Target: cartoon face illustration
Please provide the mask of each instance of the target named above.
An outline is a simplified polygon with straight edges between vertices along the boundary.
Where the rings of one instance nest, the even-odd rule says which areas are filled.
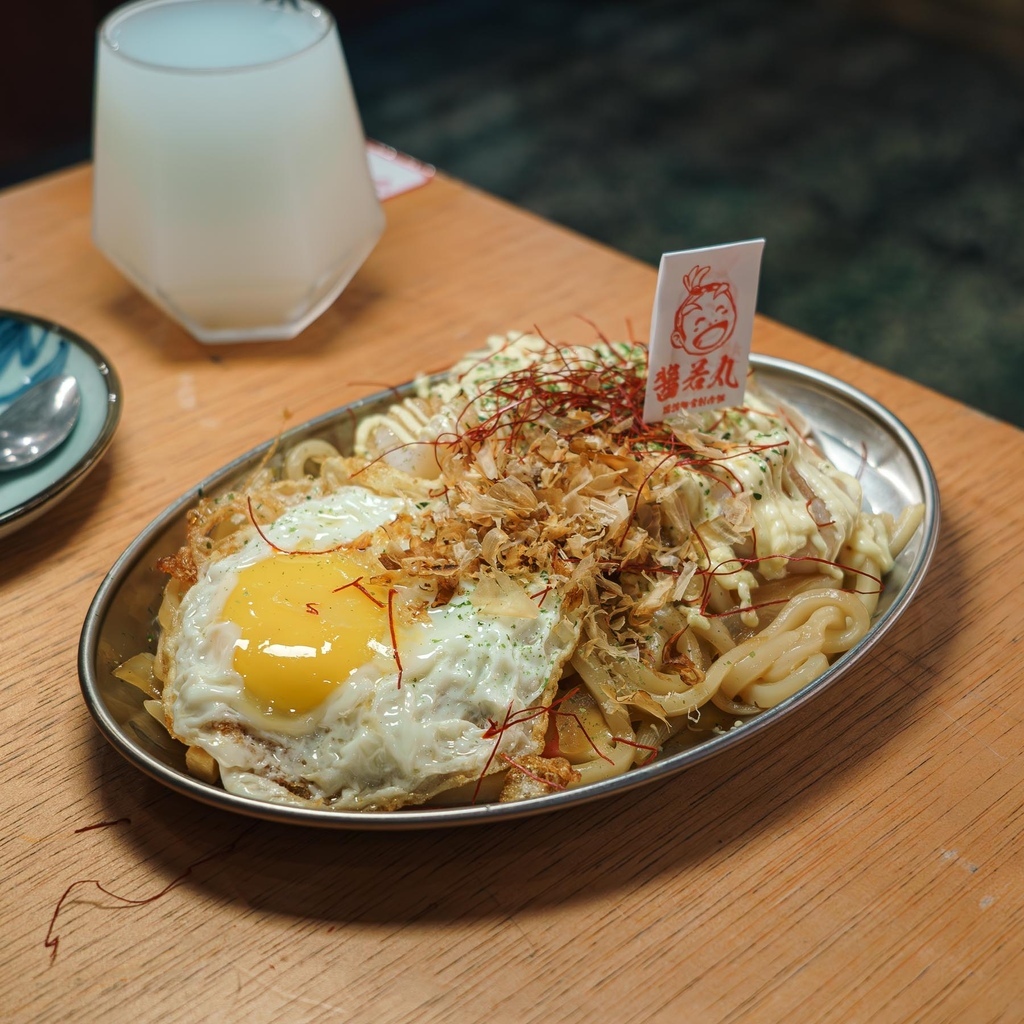
[[[730,284],[721,281],[704,283],[710,267],[695,267],[682,279],[688,293],[676,312],[671,342],[674,348],[681,348],[691,355],[705,355],[716,350],[727,342],[734,332],[736,324],[736,305]]]

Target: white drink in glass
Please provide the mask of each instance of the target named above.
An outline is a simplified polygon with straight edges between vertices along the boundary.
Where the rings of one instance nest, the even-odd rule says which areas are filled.
[[[383,231],[384,218],[369,175],[363,132],[334,22],[329,12],[303,0],[145,0],[115,10],[99,31],[94,134],[94,241],[135,285],[201,341],[293,338],[336,298],[371,251]]]

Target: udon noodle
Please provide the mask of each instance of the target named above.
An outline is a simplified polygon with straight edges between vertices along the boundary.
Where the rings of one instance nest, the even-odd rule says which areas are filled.
[[[543,579],[546,587],[530,596],[540,605],[554,591],[578,638],[552,698],[541,706],[513,707],[483,735],[488,743],[512,720],[540,722],[541,745],[530,758],[488,767],[487,774],[507,775],[503,799],[518,798],[597,781],[648,763],[680,732],[733,726],[793,696],[865,637],[893,560],[920,524],[922,507],[907,507],[898,518],[864,509],[859,481],[828,462],[796,415],[750,380],[743,407],[681,413],[651,427],[641,421],[647,350],[641,344],[600,342],[593,347],[558,347],[532,334],[492,337],[486,350],[467,357],[442,378],[420,381],[414,395],[359,423],[353,453],[345,454],[323,439],[302,440],[257,474],[246,490],[269,509],[298,493],[325,494],[354,482],[378,494],[412,499],[419,511],[416,528],[381,556],[381,571],[429,581],[435,602],[444,603],[466,578]],[[242,495],[203,506],[193,518],[189,546],[163,565],[174,576],[167,600],[177,602],[202,551],[247,518]],[[482,799],[480,781],[448,797]],[[159,687],[162,671],[159,655],[153,668]]]

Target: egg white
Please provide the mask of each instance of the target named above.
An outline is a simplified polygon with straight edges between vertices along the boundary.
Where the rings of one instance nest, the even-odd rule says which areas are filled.
[[[391,645],[380,644],[323,702],[307,712],[289,716],[267,714],[254,705],[232,663],[239,627],[221,616],[242,569],[274,554],[274,545],[290,550],[323,548],[348,542],[394,520],[410,508],[404,499],[382,497],[352,486],[292,507],[259,534],[256,530],[236,551],[212,562],[184,597],[170,643],[173,655],[163,703],[171,732],[185,743],[203,748],[218,762],[222,783],[229,792],[271,802],[345,810],[388,809],[424,801],[441,790],[469,782],[519,756],[540,751],[542,730],[534,719],[490,735],[491,723],[503,724],[508,713],[535,706],[550,689],[575,644],[578,631],[563,618],[560,598],[553,591],[532,602],[536,615],[483,613],[473,602],[475,585],[466,580],[447,604],[430,609],[402,629],[399,650],[402,673]],[[546,590],[542,581],[526,582],[525,593]]]

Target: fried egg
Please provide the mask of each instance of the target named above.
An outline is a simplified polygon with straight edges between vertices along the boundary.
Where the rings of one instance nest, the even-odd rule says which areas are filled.
[[[209,563],[185,596],[167,640],[170,666],[163,695],[165,720],[176,738],[206,751],[218,762],[222,784],[230,793],[287,804],[344,810],[389,809],[424,801],[444,789],[464,784],[543,747],[543,723],[537,715],[503,729],[511,715],[549,699],[579,632],[563,616],[560,598],[542,579],[503,580],[519,589],[510,601],[483,600],[486,580],[464,580],[448,603],[430,606],[430,585],[410,579],[374,581],[383,571],[377,556],[388,539],[386,526],[417,511],[405,499],[385,497],[348,485],[325,497],[311,498],[291,507],[270,525],[246,530],[245,540]]]

